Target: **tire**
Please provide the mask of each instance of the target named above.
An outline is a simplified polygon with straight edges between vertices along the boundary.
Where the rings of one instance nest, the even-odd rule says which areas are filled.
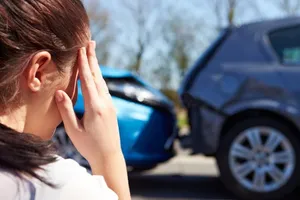
[[[76,149],[72,143],[70,139],[66,133],[64,127],[62,126],[60,126],[56,128],[55,135],[54,134],[53,140],[57,148],[58,152],[59,155],[64,158],[68,159],[72,159],[79,163],[82,166],[88,169],[90,168],[89,164],[88,163],[85,159]]]
[[[150,170],[151,170],[157,166],[155,165],[151,165],[147,166],[128,166],[127,169],[128,173],[133,174],[141,174]]]
[[[300,173],[299,166],[300,168],[300,148],[299,139],[295,136],[296,132],[285,124],[279,121],[266,117],[260,117],[262,118],[251,119],[239,122],[221,138],[219,148],[216,157],[220,173],[220,177],[225,186],[239,198],[249,200],[268,200],[279,199],[291,193],[297,186],[299,181]],[[243,154],[242,151],[234,151],[239,146],[233,144],[241,144],[246,147],[256,146],[251,144],[249,139],[245,139],[246,134],[254,136],[255,135],[260,135],[261,142],[266,148],[266,149],[261,148],[262,153],[248,153]],[[268,136],[276,134],[283,142],[278,145],[272,153],[266,153],[268,145],[270,151],[272,145],[267,144],[275,144],[273,139],[273,142],[268,143]],[[275,181],[270,174],[275,175],[274,169],[281,170],[281,175],[277,173],[278,180],[286,180],[284,181]],[[247,170],[240,170],[241,173],[237,173],[240,166],[247,166],[252,166],[247,168],[255,171],[246,174]],[[269,190],[267,187],[259,187],[253,188],[253,185],[249,184],[248,180],[256,180],[259,186],[269,186]],[[287,156],[275,157],[276,153],[283,152],[293,152]],[[279,162],[283,162],[285,160],[290,164],[279,164]],[[247,158],[239,158],[240,152],[242,156],[247,155]],[[268,135],[267,130],[273,130]],[[245,176],[240,175],[245,172]],[[261,175],[255,176],[255,173]],[[281,137],[278,133],[282,133]],[[265,179],[260,178],[265,176]],[[261,183],[257,180],[262,180]],[[249,132],[250,130],[255,132]]]

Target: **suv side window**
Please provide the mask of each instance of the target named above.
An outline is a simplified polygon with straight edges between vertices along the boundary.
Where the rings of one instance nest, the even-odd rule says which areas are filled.
[[[293,65],[300,65],[300,26],[293,26],[295,27],[286,28],[274,31],[269,34],[269,37],[271,44],[280,60],[282,64]]]

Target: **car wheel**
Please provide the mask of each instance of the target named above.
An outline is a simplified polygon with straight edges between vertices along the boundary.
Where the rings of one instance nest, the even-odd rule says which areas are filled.
[[[298,138],[295,137],[296,132],[285,124],[279,121],[274,120],[270,118],[257,118],[239,122],[228,132],[221,138],[219,148],[216,156],[221,178],[226,187],[242,199],[269,199],[278,199],[290,193],[296,188],[299,178],[299,162],[300,160],[299,155],[300,151]]]
[[[59,126],[56,130],[54,135],[53,140],[57,147],[59,155],[64,158],[70,158],[74,160],[84,167],[89,168],[89,165],[85,158],[81,156],[81,155],[76,149],[72,143],[70,139],[66,133],[64,128],[63,126]]]

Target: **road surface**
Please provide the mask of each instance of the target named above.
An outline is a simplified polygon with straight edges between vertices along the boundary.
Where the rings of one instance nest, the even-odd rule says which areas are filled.
[[[218,171],[215,164],[215,160],[210,158],[206,158],[202,156],[197,156],[179,155],[170,161],[143,175],[131,174],[129,178],[133,200],[222,200],[237,199],[228,191],[224,187],[218,177]],[[300,193],[299,187],[292,196],[284,198],[290,200],[295,199],[299,199]]]
[[[230,199],[234,199],[233,195],[226,190],[218,178],[218,172],[215,165],[215,161],[212,159],[206,158],[202,156],[194,156],[180,155],[165,164],[164,164],[153,170],[143,175],[133,174],[130,175],[130,184],[133,200],[169,200],[173,199],[178,200],[207,200]]]

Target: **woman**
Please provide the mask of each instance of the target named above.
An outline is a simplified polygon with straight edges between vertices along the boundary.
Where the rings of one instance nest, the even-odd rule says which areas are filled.
[[[91,41],[87,14],[80,0],[0,0],[0,7],[0,148],[0,199],[32,199],[39,200],[70,199],[74,200],[81,199],[130,199],[126,167],[121,150],[116,115],[108,90],[101,74],[95,54],[95,42]],[[93,175],[89,174],[74,161],[62,159],[54,154],[51,139],[56,126],[63,121],[68,135],[77,149],[87,160],[91,166]],[[77,119],[73,109],[77,94],[77,81],[80,77],[86,112],[82,120]]]

